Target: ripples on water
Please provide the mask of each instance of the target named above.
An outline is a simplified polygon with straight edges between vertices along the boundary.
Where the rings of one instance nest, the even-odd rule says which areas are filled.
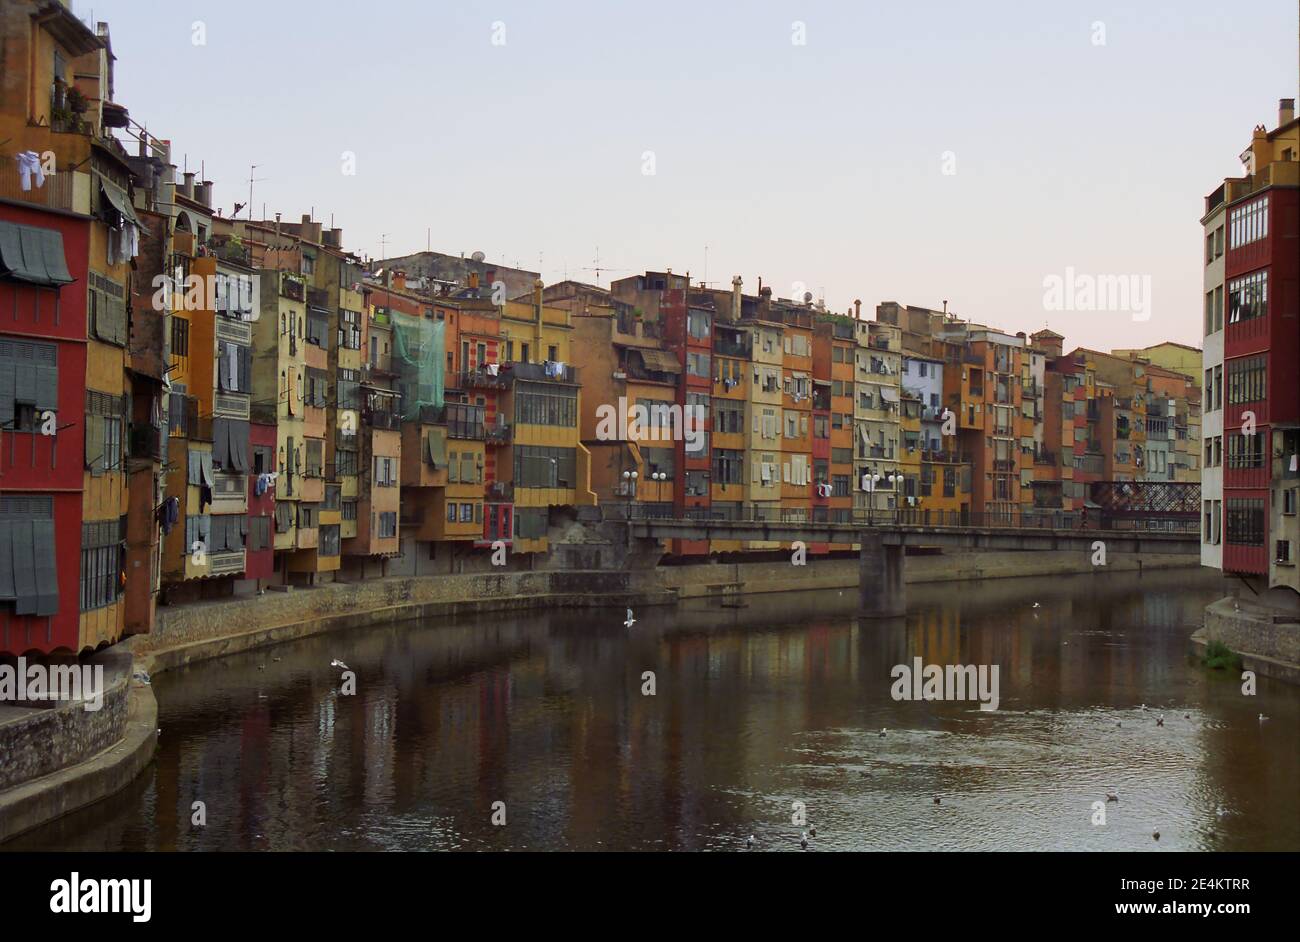
[[[692,849],[737,850],[752,833],[758,850],[799,850],[791,803],[801,801],[816,832],[809,850],[997,850],[1300,849],[1300,689],[1262,680],[1258,697],[1242,697],[1237,679],[1200,668],[1187,656],[1187,637],[1220,583],[1193,571],[912,587],[908,618],[879,622],[853,619],[850,592],[755,597],[743,610],[698,604],[638,611],[635,629],[624,630],[622,609],[483,617],[476,623],[406,625],[319,637],[161,675],[155,682],[162,733],[154,767],[125,793],[6,845],[6,849]],[[889,669],[915,657],[927,664],[999,664],[1001,709],[987,714],[971,703],[893,701]],[[358,675],[357,695],[340,696],[331,657],[343,658]],[[191,803],[206,802],[207,827],[191,827]],[[645,670],[656,672],[657,696],[640,693]],[[496,801],[505,801],[506,825],[490,824]],[[1105,806],[1106,826],[1091,824],[1097,800]]]

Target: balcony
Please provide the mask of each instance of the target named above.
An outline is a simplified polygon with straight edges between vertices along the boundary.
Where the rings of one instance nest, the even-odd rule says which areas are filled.
[[[477,370],[459,373],[459,388],[463,390],[474,389],[486,389],[499,390],[508,388],[510,384],[508,374],[503,374],[493,375],[485,370]]]
[[[154,461],[161,461],[165,456],[166,452],[162,429],[147,425],[141,426],[136,424],[131,430],[130,457]]]
[[[714,355],[740,358],[748,360],[752,358],[752,345],[746,341],[738,342],[719,335],[714,338],[713,351]]]
[[[547,363],[542,364],[522,363],[515,363],[502,366],[502,373],[508,376],[512,375],[515,380],[551,382],[573,385],[579,383],[577,367],[565,365],[557,369],[555,364]]]
[[[495,445],[502,445],[509,444],[512,439],[512,426],[505,424],[499,424],[495,426],[489,426],[484,429],[484,439],[487,443]]]
[[[363,415],[363,423],[369,427],[377,429],[400,430],[401,424],[401,418],[398,413],[385,411],[365,411]]]
[[[212,553],[208,555],[208,567],[207,574],[213,576],[228,575],[242,573],[245,567],[245,549],[232,552]]]
[[[30,190],[22,190],[21,179],[16,159],[8,156],[0,156],[0,199],[13,200],[47,208],[68,211],[74,211],[73,197],[74,173],[68,172],[46,174],[43,185],[38,187],[34,175],[29,178]]]
[[[513,486],[513,482],[496,481],[486,485],[485,490],[485,495],[487,499],[495,501],[502,501],[506,502],[513,501],[514,497]]]

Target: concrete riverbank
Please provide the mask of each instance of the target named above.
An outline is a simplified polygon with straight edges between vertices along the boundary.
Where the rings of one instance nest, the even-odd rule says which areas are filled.
[[[1226,597],[1207,606],[1202,627],[1192,635],[1191,642],[1194,651],[1200,656],[1211,642],[1219,641],[1241,658],[1243,670],[1250,670],[1262,676],[1300,685],[1300,619],[1295,612],[1286,612],[1237,597]]]
[[[129,679],[132,668],[156,674],[171,668],[315,635],[413,620],[450,619],[532,609],[613,606],[639,608],[695,599],[755,598],[770,593],[857,589],[860,570],[857,558],[812,559],[802,567],[786,560],[665,566],[623,572],[558,570],[482,572],[434,576],[391,577],[355,583],[341,583],[159,609],[153,633],[135,637],[100,656],[118,658],[118,670],[94,735],[88,737],[78,716],[55,724],[49,718],[0,724],[0,753],[10,748],[27,756],[29,775],[0,792],[0,842],[115,793],[146,768],[156,745],[157,707],[150,686]],[[910,585],[1010,578],[1185,568],[1198,564],[1184,555],[1111,556],[1105,569],[1092,567],[1088,555],[1075,552],[980,552],[908,556],[905,581]],[[34,752],[41,740],[49,741],[48,769]],[[33,736],[38,720],[43,723],[41,736]]]

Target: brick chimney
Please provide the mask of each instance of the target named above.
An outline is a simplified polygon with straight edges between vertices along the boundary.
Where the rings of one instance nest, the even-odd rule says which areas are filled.
[[[406,272],[403,270],[395,270],[392,274],[392,289],[401,291],[406,289]]]
[[[1278,123],[1280,127],[1292,121],[1295,117],[1295,98],[1285,98],[1279,100],[1279,114]]]

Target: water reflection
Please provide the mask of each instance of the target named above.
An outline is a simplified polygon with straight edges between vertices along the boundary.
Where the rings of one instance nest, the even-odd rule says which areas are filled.
[[[152,770],[122,795],[6,845],[6,849],[739,849],[752,832],[760,850],[798,850],[791,802],[802,801],[818,833],[810,849],[1300,849],[1300,690],[1264,680],[1256,698],[1243,697],[1234,678],[1205,671],[1188,659],[1185,640],[1219,583],[1194,571],[913,586],[909,616],[885,621],[856,620],[849,590],[755,598],[743,609],[705,602],[637,613],[633,630],[623,628],[623,609],[486,617],[477,623],[406,625],[326,636],[161,675],[155,682],[163,730]],[[973,702],[894,702],[889,669],[916,657],[928,664],[999,664],[1001,710],[986,714]],[[356,696],[341,696],[334,656],[347,662],[359,676]],[[1093,803],[1118,788],[1104,827],[1092,825]],[[194,801],[206,803],[207,826],[191,826]],[[492,805],[505,801],[506,826],[491,825]],[[642,695],[645,670],[655,672],[656,696]]]

